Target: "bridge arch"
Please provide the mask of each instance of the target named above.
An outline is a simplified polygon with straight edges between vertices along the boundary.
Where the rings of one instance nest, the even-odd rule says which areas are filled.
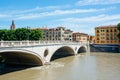
[[[24,65],[38,66],[42,66],[43,64],[43,62],[41,56],[40,56],[37,54],[33,52],[25,50],[2,50],[4,51],[0,51],[0,55],[4,57],[5,59],[5,63],[7,64],[11,64]]]
[[[87,52],[87,50],[85,46],[81,46],[78,50],[77,52],[78,54]]]
[[[60,58],[74,55],[76,53],[74,51],[71,47],[65,46],[58,48],[53,54],[50,59],[50,61]]]

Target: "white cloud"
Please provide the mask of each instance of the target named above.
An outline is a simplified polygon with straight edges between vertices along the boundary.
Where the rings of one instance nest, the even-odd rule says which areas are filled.
[[[120,14],[116,14],[118,15],[101,15],[88,17],[80,18],[69,18],[61,19],[60,21],[66,22],[64,21],[71,22],[76,22],[74,23],[79,22],[77,23],[82,22],[100,22],[107,21],[116,20],[120,20]]]
[[[101,5],[106,4],[113,4],[120,3],[120,0],[80,0],[75,4],[80,5],[90,5],[103,4]]]
[[[3,25],[5,26],[0,25],[0,29],[7,29],[11,26],[7,26]]]
[[[0,14],[0,18],[8,17],[8,15],[2,14]]]
[[[34,8],[22,10],[12,10],[8,11],[10,10],[4,12],[3,10],[3,13],[8,13],[9,11],[9,14],[20,14],[31,13],[40,12],[44,10],[51,10],[62,9],[63,7],[63,6],[51,6],[43,7],[37,6]],[[64,7],[65,8],[69,7],[69,5],[64,5]]]
[[[55,21],[61,23],[61,25],[63,25],[64,27],[64,25],[68,28],[73,30],[74,31],[87,33],[91,35],[94,35],[94,29],[96,26],[105,25],[115,25],[119,23],[120,21],[120,14],[112,15],[103,15],[105,14],[101,15],[88,17],[78,18],[65,18],[58,20]]]
[[[15,19],[31,19],[43,17],[52,16],[61,15],[72,14],[85,13],[95,12],[99,11],[103,11],[107,10],[107,8],[103,8],[101,9],[79,9],[65,10],[57,10],[49,12],[38,13],[34,14],[36,13],[32,14],[26,14],[20,15],[16,15],[17,18]]]
[[[120,23],[120,20],[117,20],[113,21],[109,21],[101,25],[115,25],[119,23]]]

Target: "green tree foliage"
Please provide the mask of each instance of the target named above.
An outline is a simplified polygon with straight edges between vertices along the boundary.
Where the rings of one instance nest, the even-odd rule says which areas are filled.
[[[17,40],[30,40],[26,38],[28,37],[26,36],[30,36],[28,34],[28,29],[24,28],[20,28],[16,29],[15,33]]]
[[[41,34],[43,33],[41,31],[37,29],[38,30],[31,30],[30,33],[30,40],[40,40],[42,36]]]
[[[18,41],[25,40],[40,40],[42,36],[42,34],[40,30],[32,30],[25,28],[19,28],[15,30],[0,30],[0,40],[10,41],[15,40],[13,41],[17,41],[20,40]]]
[[[16,40],[15,30],[6,30],[4,34],[3,35],[3,40],[9,40],[7,41]]]
[[[7,30],[0,30],[0,40],[4,40],[4,34],[5,34]]]
[[[118,36],[120,42],[120,23],[118,23],[117,28],[119,32],[117,36]]]

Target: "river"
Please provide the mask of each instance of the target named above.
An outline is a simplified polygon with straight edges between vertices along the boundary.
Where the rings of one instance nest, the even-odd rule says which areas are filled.
[[[58,59],[51,62],[51,65],[44,65],[44,66],[28,68],[12,72],[8,73],[7,73],[0,75],[0,80],[120,80],[120,54],[118,53],[91,53],[91,55],[89,56],[85,56],[81,55],[71,56],[63,58]]]

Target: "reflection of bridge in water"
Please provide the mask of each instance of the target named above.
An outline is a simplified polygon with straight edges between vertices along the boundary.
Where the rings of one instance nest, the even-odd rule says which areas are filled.
[[[78,54],[82,52],[86,52],[85,55],[86,55],[90,54],[88,53],[89,51],[89,47],[88,43],[84,43],[72,42],[49,42],[33,41],[0,41],[0,55],[4,57],[5,59],[5,63],[12,64],[30,65],[43,65],[50,62],[50,61],[55,59],[58,58],[74,55]]]

